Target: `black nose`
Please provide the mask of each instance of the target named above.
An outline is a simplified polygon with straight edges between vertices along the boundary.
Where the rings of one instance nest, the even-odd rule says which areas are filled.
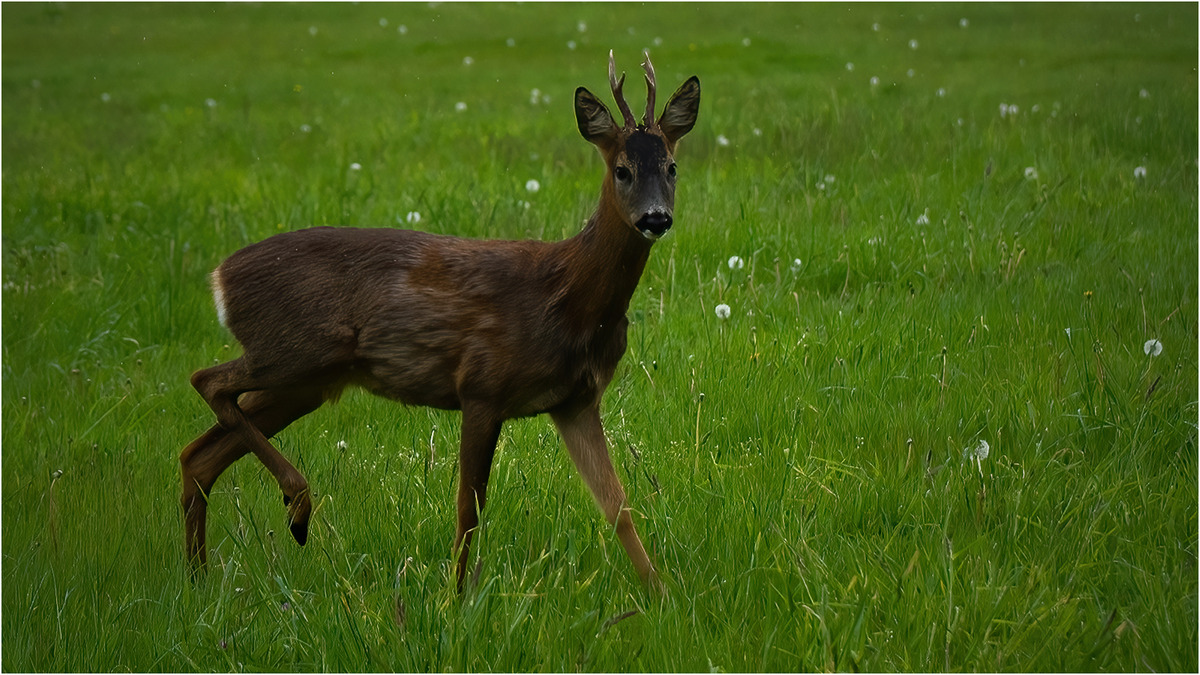
[[[673,221],[672,216],[668,213],[655,211],[645,214],[636,225],[637,229],[642,232],[645,236],[653,238],[661,237],[671,226]]]

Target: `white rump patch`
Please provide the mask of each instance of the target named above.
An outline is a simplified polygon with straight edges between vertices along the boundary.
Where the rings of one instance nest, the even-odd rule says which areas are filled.
[[[210,283],[219,322],[228,329],[226,307],[222,281],[221,281],[219,268],[210,275]]]

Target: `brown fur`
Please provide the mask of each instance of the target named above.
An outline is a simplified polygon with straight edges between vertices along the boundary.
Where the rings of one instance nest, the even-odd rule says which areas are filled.
[[[235,460],[252,451],[276,477],[283,492],[293,536],[303,545],[312,508],[306,480],[266,439],[352,385],[404,403],[463,411],[457,533],[459,588],[463,583],[471,536],[483,505],[496,442],[504,420],[549,412],[581,474],[643,579],[652,582],[656,574],[637,536],[600,427],[599,403],[626,348],[626,311],[657,234],[670,225],[675,183],[673,153],[678,138],[692,127],[699,103],[699,81],[692,77],[672,98],[659,121],[672,120],[667,134],[658,125],[618,128],[604,106],[582,87],[576,94],[576,114],[585,137],[599,148],[608,167],[598,208],[581,233],[565,241],[482,241],[403,230],[320,227],[277,235],[233,253],[211,276],[219,315],[244,349],[241,358],[194,373],[192,383],[213,409],[219,423],[183,450],[181,457],[187,550],[194,562],[205,563],[206,498],[218,475]],[[617,167],[628,167],[628,180]]]

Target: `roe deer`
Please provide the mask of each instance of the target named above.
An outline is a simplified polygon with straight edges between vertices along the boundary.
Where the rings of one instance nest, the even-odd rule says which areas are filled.
[[[609,456],[599,410],[601,398],[626,348],[627,308],[654,242],[671,227],[676,183],[675,147],[696,122],[700,97],[699,78],[692,76],[674,93],[658,120],[654,121],[655,79],[647,51],[643,65],[649,96],[642,124],[635,123],[609,52],[609,81],[625,125],[618,127],[606,106],[584,87],[574,93],[575,116],[582,136],[598,148],[606,166],[598,207],[579,234],[564,241],[481,241],[397,229],[315,228],[279,234],[232,254],[210,276],[218,317],[243,347],[242,357],[196,372],[190,381],[216,415],[217,423],[180,454],[187,554],[195,567],[204,567],[207,496],[219,475],[237,459],[252,451],[278,481],[295,541],[305,544],[312,507],[307,480],[266,440],[352,384],[403,403],[462,411],[455,546],[457,583],[461,592],[472,535],[483,507],[495,448],[504,420],[548,412],[580,473],[645,584],[660,583],[633,525],[626,496]]]

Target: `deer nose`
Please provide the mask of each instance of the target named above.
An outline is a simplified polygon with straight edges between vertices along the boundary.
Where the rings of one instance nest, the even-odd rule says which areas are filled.
[[[662,236],[671,226],[673,221],[671,214],[659,211],[655,211],[644,214],[636,225],[637,229],[648,239],[656,239]]]

